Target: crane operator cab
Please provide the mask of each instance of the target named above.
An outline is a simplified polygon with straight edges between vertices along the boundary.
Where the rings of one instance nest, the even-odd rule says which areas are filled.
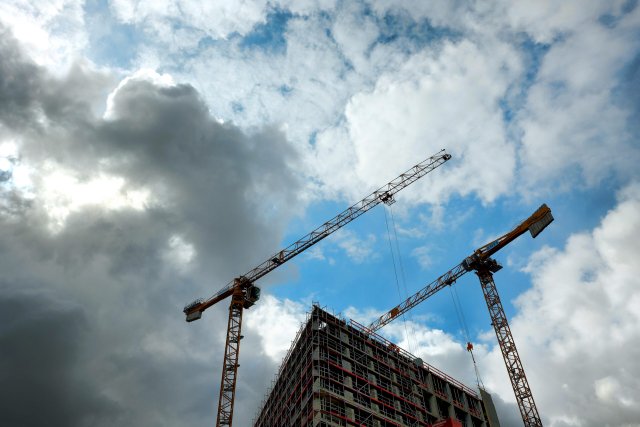
[[[252,306],[259,300],[261,291],[259,287],[252,285],[246,289],[243,307],[246,309]]]

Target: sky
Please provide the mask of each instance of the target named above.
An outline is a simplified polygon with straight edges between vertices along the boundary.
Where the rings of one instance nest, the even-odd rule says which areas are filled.
[[[393,207],[377,207],[260,280],[262,299],[244,314],[234,426],[251,424],[282,360],[312,304],[367,324],[460,262],[475,249],[510,230],[546,202],[556,219],[535,241],[527,233],[495,255],[504,268],[494,276],[544,426],[640,426],[640,171],[640,7],[637,1],[373,1],[306,0],[197,2],[186,0],[4,0],[0,6],[0,425],[34,426],[141,426],[211,425],[215,419],[228,310],[226,300],[207,310],[198,322],[186,323],[181,309],[194,299],[208,296],[416,164],[444,148],[453,159],[397,194]],[[470,273],[383,329],[381,334],[471,387],[477,382],[465,342],[472,341],[483,385],[493,394],[503,426],[522,425],[477,278]]]

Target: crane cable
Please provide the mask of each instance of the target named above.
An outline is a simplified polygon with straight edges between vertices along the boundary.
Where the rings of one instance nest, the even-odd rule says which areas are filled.
[[[469,330],[466,321],[463,308],[458,295],[457,290],[454,285],[449,287],[458,320],[463,330],[467,343],[466,349],[470,354],[473,362],[474,370],[476,377],[476,383],[478,387],[482,386],[483,390],[485,388],[481,378],[480,372],[476,361],[473,352],[473,345],[471,342]]]
[[[393,264],[397,289],[400,300],[406,299],[408,295],[408,290],[406,284],[405,274],[399,247],[395,221],[391,206],[385,206],[384,212],[385,214],[385,222],[387,231],[387,235]],[[407,327],[407,323],[405,313],[402,313],[402,319],[405,331],[405,334],[410,353],[414,353],[413,344]],[[400,278],[398,275],[398,270],[395,259],[394,250],[388,216],[391,216],[391,221],[393,230],[393,234],[396,246],[396,252],[398,259],[398,264],[400,268]],[[402,293],[400,285],[401,281],[404,289],[404,296]],[[390,215],[386,213],[388,208]]]

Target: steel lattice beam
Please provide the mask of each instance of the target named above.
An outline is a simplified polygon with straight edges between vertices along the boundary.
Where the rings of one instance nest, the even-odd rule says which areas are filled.
[[[242,318],[244,301],[245,297],[242,289],[238,287],[233,294],[230,306],[226,341],[222,374],[218,407],[217,427],[226,426],[231,427],[232,423],[236,381],[240,346]]]
[[[487,268],[480,268],[476,272],[480,280],[484,296],[490,315],[491,319],[515,395],[522,418],[526,427],[542,427],[542,423],[531,392],[509,325],[494,282],[492,273]]]
[[[445,287],[453,284],[463,275],[468,271],[460,264],[431,283],[409,298],[390,310],[368,326],[368,328],[371,332],[375,332],[392,321],[392,320],[408,311]]]

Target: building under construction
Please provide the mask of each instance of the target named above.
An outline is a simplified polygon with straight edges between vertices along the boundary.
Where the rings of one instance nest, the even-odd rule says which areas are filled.
[[[449,419],[446,425],[461,425],[465,427],[489,427],[481,399],[474,391],[352,320],[348,322],[325,311],[315,305],[302,327],[281,366],[276,379],[254,423],[254,427],[295,426],[359,426],[376,427],[431,426],[444,419]]]

